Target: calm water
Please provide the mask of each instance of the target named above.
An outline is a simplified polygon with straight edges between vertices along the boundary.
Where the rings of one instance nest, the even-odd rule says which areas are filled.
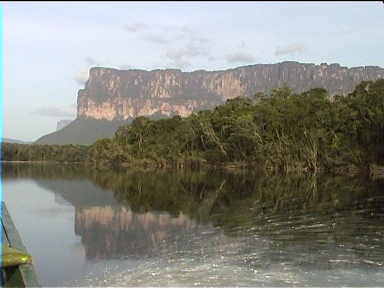
[[[45,286],[272,286],[384,286],[384,183],[334,177],[309,178],[291,177],[267,177],[250,173],[177,172],[167,171],[149,172],[139,171],[109,172],[87,171],[73,167],[19,164],[2,166],[4,199],[27,248],[33,256],[40,283]]]

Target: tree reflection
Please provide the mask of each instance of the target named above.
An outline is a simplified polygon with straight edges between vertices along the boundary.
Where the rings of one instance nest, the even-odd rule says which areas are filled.
[[[193,243],[189,240],[202,231],[221,231],[228,237],[234,237],[259,235],[274,240],[280,248],[309,243],[321,249],[332,243],[349,243],[353,246],[360,240],[361,223],[383,219],[384,211],[383,182],[368,182],[363,179],[324,175],[319,177],[285,176],[266,176],[250,171],[226,172],[221,171],[157,170],[148,171],[142,170],[107,171],[87,170],[81,167],[48,165],[22,165],[3,165],[3,180],[18,178],[32,178],[41,186],[48,189],[61,197],[75,207],[75,233],[81,236],[88,259],[104,259],[126,257],[144,257],[164,253],[170,249],[188,249]],[[369,225],[362,227],[368,235],[375,232],[376,226]]]

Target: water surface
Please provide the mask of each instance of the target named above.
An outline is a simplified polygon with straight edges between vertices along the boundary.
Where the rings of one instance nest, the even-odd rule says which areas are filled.
[[[5,202],[28,250],[32,254],[40,283],[45,286],[275,286],[384,286],[384,204],[383,183],[329,176],[317,177],[268,177],[249,172],[240,173],[171,171],[107,171],[85,170],[78,167],[46,165],[3,165],[3,187]]]

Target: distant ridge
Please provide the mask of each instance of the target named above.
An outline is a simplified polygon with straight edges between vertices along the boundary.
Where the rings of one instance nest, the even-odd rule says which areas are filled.
[[[23,144],[31,144],[32,142],[23,141],[14,139],[6,138],[2,138],[1,141],[3,143],[8,143]]]

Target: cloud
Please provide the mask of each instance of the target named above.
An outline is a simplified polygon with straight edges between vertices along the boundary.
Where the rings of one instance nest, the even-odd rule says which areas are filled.
[[[182,40],[184,39],[189,40],[193,39],[193,41],[202,43],[208,41],[208,38],[203,37],[191,28],[185,25],[183,26],[172,26],[164,27],[162,28],[166,31],[172,31],[174,34],[174,40]]]
[[[167,44],[171,41],[164,35],[158,34],[148,34],[143,36],[143,39],[156,44],[162,44],[160,45]]]
[[[135,33],[138,32],[143,31],[149,28],[148,27],[146,24],[142,23],[131,23],[133,24],[128,24],[123,27],[124,29],[124,30]]]
[[[209,57],[208,53],[204,47],[197,45],[192,41],[188,43],[183,47],[176,48],[167,50],[165,56],[172,62],[170,63],[179,68],[185,68],[189,66],[190,66],[190,62],[192,58],[205,55]]]
[[[203,54],[204,49],[200,48],[202,47],[197,46],[190,42],[185,46],[180,48],[172,49],[171,49],[166,52],[166,56],[171,59],[177,60],[186,57],[195,57],[200,55]]]
[[[170,59],[170,61],[165,64],[165,67],[175,69],[185,69],[191,66],[191,61],[184,59],[174,59],[176,60]]]
[[[66,118],[70,117],[71,118],[75,118],[76,114],[76,105],[69,105],[71,106],[63,107],[41,107],[31,112],[32,114],[41,116],[50,117],[55,117]]]
[[[202,44],[209,42],[208,38],[203,37],[187,26],[161,26],[163,27],[158,27],[157,31],[153,31],[149,34],[144,35],[142,39],[158,44],[164,44],[173,43],[177,41],[185,41],[189,42],[191,41]]]
[[[85,84],[89,77],[89,71],[90,67],[101,66],[100,61],[88,56],[83,60],[87,63],[86,64],[87,67],[78,72],[73,78],[76,82],[77,84],[81,86],[85,85]]]
[[[98,61],[91,57],[87,57],[86,56],[85,61],[89,67],[90,66],[98,65]]]
[[[237,53],[233,53],[226,56],[225,58],[228,63],[246,63],[255,62],[256,60],[256,59],[252,54],[245,52],[235,52]]]
[[[275,52],[275,56],[288,55],[294,54],[297,53],[303,53],[305,49],[304,45],[302,44],[297,43],[295,44],[288,45],[284,47],[277,47],[277,48]]]
[[[351,26],[353,25],[342,24],[337,27],[340,29],[338,29],[340,33],[344,35],[345,34],[352,34],[354,31],[355,33],[358,28],[356,27]],[[361,28],[360,26],[359,28]]]
[[[169,30],[174,29],[172,39],[170,39],[170,43],[174,43],[178,42],[182,44],[177,47],[169,48],[165,53],[165,57],[170,61],[170,65],[176,68],[186,68],[190,66],[194,58],[199,57],[210,58],[209,47],[210,40],[202,36],[194,31],[190,28],[186,26],[181,27],[168,27]]]
[[[77,75],[75,75],[73,79],[77,82],[77,84],[81,86],[85,85],[86,81],[88,80],[89,76],[88,70],[84,70],[80,71]]]
[[[185,25],[162,25],[150,27],[142,23],[133,23],[135,24],[125,25],[124,29],[131,32],[137,32],[138,38],[156,45],[160,45],[164,47],[163,53],[164,59],[168,67],[183,69],[190,66],[195,57],[205,57],[206,59],[210,57],[209,48],[210,40],[194,30],[190,27]],[[84,77],[77,76],[78,83],[84,83]]]
[[[173,68],[185,68],[191,65],[193,58],[203,56],[207,58],[210,56],[208,47],[210,40],[204,37],[199,33],[195,31],[191,28],[185,25],[184,26],[178,25],[160,25],[152,27],[148,27],[147,25],[140,23],[134,23],[136,24],[126,25],[125,29],[132,32],[143,32],[141,33],[137,33],[139,39],[158,45],[165,47],[164,54],[165,61]]]

